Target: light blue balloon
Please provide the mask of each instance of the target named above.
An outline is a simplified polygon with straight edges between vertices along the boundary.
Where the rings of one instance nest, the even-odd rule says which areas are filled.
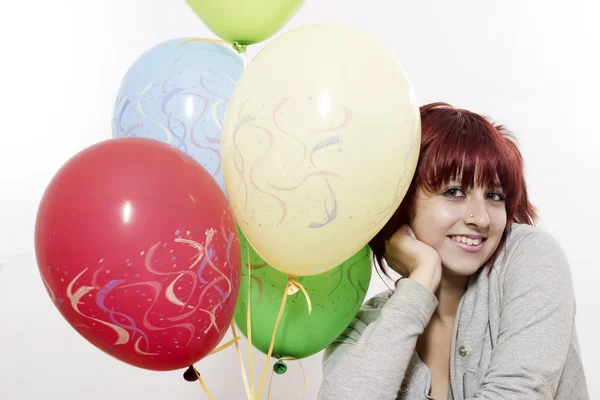
[[[177,38],[158,44],[147,51],[130,67],[122,81],[114,107],[112,130],[113,137],[134,136],[156,139],[169,144],[185,152],[201,164],[214,178],[221,188],[226,194],[222,172],[220,150],[221,129],[228,102],[244,69],[243,58],[227,45],[205,42],[185,42],[193,38]]]

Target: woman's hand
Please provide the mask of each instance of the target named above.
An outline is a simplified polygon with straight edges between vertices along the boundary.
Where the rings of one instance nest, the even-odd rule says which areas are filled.
[[[436,291],[441,279],[441,259],[438,252],[427,244],[418,240],[411,229],[408,225],[404,225],[399,228],[385,244],[385,257],[388,264],[392,269],[404,277],[415,280],[433,293]]]

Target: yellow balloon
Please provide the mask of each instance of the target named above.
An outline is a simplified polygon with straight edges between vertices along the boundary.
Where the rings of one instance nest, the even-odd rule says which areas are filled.
[[[271,266],[293,277],[319,274],[339,265],[361,249],[383,226],[397,209],[407,190],[415,171],[421,140],[420,113],[411,83],[398,60],[369,34],[351,27],[336,24],[307,25],[289,32],[269,43],[252,61],[237,84],[227,109],[222,131],[221,148],[224,180],[231,207],[242,231],[257,253]]]

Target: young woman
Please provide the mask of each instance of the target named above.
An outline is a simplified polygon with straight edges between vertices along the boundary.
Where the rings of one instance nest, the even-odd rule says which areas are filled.
[[[537,214],[528,199],[521,155],[510,133],[479,115],[440,102],[421,107],[422,141],[419,163],[411,185],[398,211],[370,244],[380,268],[383,260],[402,276],[392,293],[383,293],[369,300],[346,331],[326,349],[323,362],[324,378],[318,397],[323,400],[446,399],[587,400],[588,396],[574,322],[575,300],[568,262],[559,244],[548,234],[533,226]]]

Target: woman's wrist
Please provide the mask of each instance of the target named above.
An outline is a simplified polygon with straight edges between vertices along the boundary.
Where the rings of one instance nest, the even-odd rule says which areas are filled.
[[[435,262],[433,263],[425,264],[417,268],[412,272],[408,278],[417,282],[427,289],[429,292],[435,293],[439,285],[441,277],[441,264]]]

